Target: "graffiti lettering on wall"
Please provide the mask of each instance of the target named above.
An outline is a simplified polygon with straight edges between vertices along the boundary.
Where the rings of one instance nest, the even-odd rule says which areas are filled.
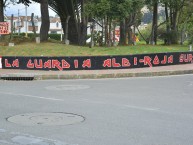
[[[193,52],[185,52],[179,53],[166,53],[138,55],[113,56],[107,56],[77,57],[2,57],[2,68],[5,69],[18,69],[39,70],[61,70],[59,71],[68,70],[90,70],[111,69],[128,69],[132,68],[153,67],[158,66],[173,65],[191,63],[193,62]]]

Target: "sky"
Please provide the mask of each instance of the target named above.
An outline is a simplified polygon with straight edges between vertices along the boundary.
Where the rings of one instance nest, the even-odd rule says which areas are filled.
[[[5,10],[5,15],[10,16],[13,14],[14,16],[18,16],[18,10],[19,8],[20,16],[25,16],[25,5],[21,4],[19,4],[13,5],[11,4],[7,6]],[[31,16],[31,13],[34,13],[35,16],[41,16],[40,9],[40,5],[37,3],[33,3],[28,7],[27,8],[27,15],[30,16]],[[49,14],[50,16],[54,16],[56,15],[55,12],[54,12],[51,10],[49,10]]]

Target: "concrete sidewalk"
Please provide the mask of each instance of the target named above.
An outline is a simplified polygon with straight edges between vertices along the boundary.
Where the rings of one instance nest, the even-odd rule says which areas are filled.
[[[128,69],[108,70],[90,70],[70,71],[47,71],[27,70],[14,70],[0,69],[0,77],[1,79],[5,77],[34,77],[35,80],[39,80],[58,79],[89,79],[108,78],[114,78],[133,77],[144,77],[159,76],[174,75],[189,74],[193,74],[193,64],[186,64],[184,65],[175,65],[158,67],[146,68]]]

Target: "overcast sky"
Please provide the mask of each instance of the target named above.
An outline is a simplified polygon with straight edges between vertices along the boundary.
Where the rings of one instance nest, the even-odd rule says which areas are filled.
[[[20,12],[20,16],[25,16],[25,5],[22,4],[12,5],[11,4],[7,6],[5,10],[5,14],[8,16],[11,16],[13,14],[14,16],[18,16],[18,8]],[[42,15],[40,13],[40,5],[36,3],[32,3],[28,8],[27,6],[27,15],[30,16],[31,16],[31,13],[34,13],[34,15],[38,15],[38,16]],[[55,16],[56,14],[51,10],[49,10],[49,15],[51,16]]]

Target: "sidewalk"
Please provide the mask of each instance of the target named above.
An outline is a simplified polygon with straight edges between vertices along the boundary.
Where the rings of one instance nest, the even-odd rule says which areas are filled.
[[[108,78],[114,78],[133,77],[144,77],[159,76],[174,75],[189,74],[193,74],[193,64],[187,64],[183,65],[179,65],[167,66],[148,68],[126,69],[110,70],[91,70],[71,71],[47,71],[27,70],[12,70],[0,69],[0,78],[7,77],[34,77],[35,80],[39,80],[58,79],[89,79]]]

